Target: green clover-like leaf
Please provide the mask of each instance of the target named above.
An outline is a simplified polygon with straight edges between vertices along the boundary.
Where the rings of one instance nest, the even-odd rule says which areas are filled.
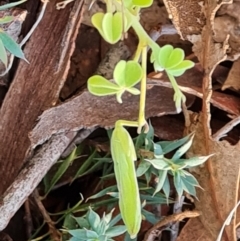
[[[126,61],[123,60],[119,61],[114,70],[113,76],[115,81],[119,86],[124,87],[128,87],[128,88],[132,87],[138,83],[141,79],[143,74],[142,68],[141,68],[140,64],[135,61]]]
[[[88,83],[88,88],[89,92],[97,96],[101,96],[112,95],[116,94],[117,101],[122,104],[122,96],[125,91],[127,91],[132,94],[135,95],[141,94],[139,90],[133,87],[136,84],[141,80],[143,73],[141,66],[136,62],[134,61],[120,61],[116,66],[114,70],[114,77],[116,84],[110,81],[99,75],[96,75],[89,78]]]
[[[169,69],[170,69],[177,66],[178,65],[184,60],[184,57],[185,55],[183,50],[179,48],[174,48],[176,49],[173,49],[170,55],[165,64],[164,68]]]
[[[132,0],[133,5],[143,8],[145,8],[151,6],[153,2],[153,0]]]
[[[165,45],[160,50],[154,51],[157,52],[153,55],[152,53],[151,60],[154,61],[154,67],[156,71],[162,71],[164,70],[169,74],[176,77],[180,76],[188,69],[192,68],[194,65],[193,61],[188,60],[184,60],[185,55],[183,50],[179,48],[173,48],[173,46],[169,45]]]
[[[90,77],[88,80],[88,88],[89,92],[97,96],[104,96],[116,94],[119,92],[120,88],[119,86],[109,81],[103,77],[99,75],[97,75]]]
[[[115,14],[111,13],[106,13],[103,19],[102,23],[102,27],[104,34],[105,37],[108,42],[112,44],[117,43],[121,38],[123,30],[123,25],[122,27],[123,20],[122,18],[123,16],[121,12],[116,12]]]
[[[91,21],[93,25],[99,32],[104,39],[105,39],[103,30],[102,29],[102,22],[105,14],[101,12],[97,12],[99,13],[94,14],[91,19]]]

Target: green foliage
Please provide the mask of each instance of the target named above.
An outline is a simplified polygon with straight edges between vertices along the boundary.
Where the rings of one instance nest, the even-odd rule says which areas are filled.
[[[70,241],[80,240],[79,241],[112,241],[114,240],[112,238],[120,235],[126,232],[126,227],[123,225],[114,225],[119,221],[120,217],[121,216],[119,216],[112,220],[112,216],[113,210],[109,213],[105,215],[105,213],[104,213],[102,218],[90,208],[89,209],[89,210],[86,216],[87,217],[76,217],[74,218],[76,222],[80,228],[79,229],[65,230],[64,231],[68,232],[73,237],[69,239],[71,240]]]
[[[122,128],[121,122],[118,121],[112,135],[111,142],[111,150],[112,156],[114,163],[114,170],[118,188],[120,194],[119,197],[119,207],[121,212],[122,218],[131,237],[131,238],[135,238],[140,229],[141,221],[141,205],[140,201],[138,185],[135,170],[134,162],[136,159],[136,155],[134,145],[132,140],[129,134],[123,126]],[[124,172],[128,174],[124,176]]]
[[[160,47],[149,37],[139,22],[141,8],[148,7],[152,4],[153,0],[107,0],[106,3],[106,13],[96,13],[92,18],[92,22],[103,38],[108,42],[113,44],[119,41],[125,34],[125,33],[131,26],[140,40],[133,61],[121,61],[115,66],[113,77],[115,82],[110,81],[101,76],[92,76],[88,81],[88,91],[95,95],[99,96],[116,95],[117,101],[122,104],[122,95],[126,91],[136,95],[140,93],[139,110],[139,116],[137,121],[132,121],[118,120],[115,125],[115,129],[111,136],[111,151],[114,164],[114,170],[117,183],[118,192],[111,192],[111,196],[115,197],[119,199],[119,206],[123,220],[128,232],[132,238],[135,238],[140,228],[141,220],[141,205],[137,177],[144,175],[148,185],[152,175],[158,177],[158,183],[152,195],[156,195],[162,189],[168,199],[170,191],[169,175],[173,176],[175,187],[180,196],[184,190],[196,197],[195,187],[199,185],[195,178],[188,172],[185,169],[192,166],[198,165],[206,161],[208,157],[197,157],[189,159],[181,159],[192,143],[193,134],[173,143],[164,142],[160,143],[153,143],[153,130],[151,126],[148,134],[141,133],[135,142],[135,147],[131,138],[124,126],[138,127],[138,132],[141,132],[142,127],[147,125],[145,118],[145,114],[147,67],[147,45],[152,50],[151,61],[154,65],[155,71],[166,71],[175,93],[173,99],[175,103],[177,111],[180,112],[182,103],[187,100],[179,88],[175,78],[182,75],[187,70],[193,67],[194,63],[188,60],[184,60],[185,56],[183,50],[178,48],[174,48],[170,45]],[[136,172],[134,162],[136,159],[136,154],[135,148],[139,151],[138,154],[140,161]],[[171,159],[168,158],[164,155],[179,147]],[[141,80],[141,89],[140,91],[134,87]],[[141,66],[137,63],[141,58]],[[140,149],[143,145],[145,149]]]
[[[12,54],[19,58],[23,59],[23,60],[27,61],[22,50],[21,51],[21,47],[1,28],[0,29],[0,59],[7,68],[8,60],[6,50],[7,50]],[[22,3],[28,1],[26,0],[16,2],[7,4],[0,6],[0,11],[5,10],[12,7],[16,6]],[[5,24],[11,22],[13,19],[13,17],[9,16],[5,16],[1,18],[0,19],[0,24]]]
[[[163,142],[153,143],[153,148],[146,148],[144,151],[140,150],[141,161],[138,167],[137,172],[137,176],[148,175],[146,176],[152,175],[156,176],[158,181],[156,187],[154,194],[158,193],[162,189],[168,199],[170,191],[169,179],[168,174],[173,176],[174,185],[179,196],[182,196],[183,192],[184,191],[196,197],[196,192],[195,187],[200,187],[197,181],[194,176],[184,169],[192,167],[203,164],[210,156],[195,157],[187,159],[183,159],[182,157],[188,150],[192,144],[193,139],[194,135],[192,134],[177,141],[171,142]],[[169,153],[178,148],[179,148],[171,158],[164,157]]]
[[[57,171],[51,180],[52,181],[48,181],[47,179],[47,175],[44,179],[45,187],[45,198],[52,189],[59,179],[61,178],[68,168],[77,157],[81,154],[82,150],[82,146],[80,144],[79,146],[74,148],[74,149],[71,153],[66,159],[62,160],[62,162]]]
[[[135,85],[141,80],[143,73],[141,66],[136,62],[134,61],[126,61],[128,62],[121,60],[116,66],[114,70],[113,76],[114,76],[115,83],[111,82],[103,77],[98,75],[93,76],[89,78],[88,83],[88,88],[89,92],[97,96],[115,95],[116,93],[117,101],[122,104],[122,94],[126,91],[130,92],[132,94],[136,95],[141,94],[139,90],[133,87]]]

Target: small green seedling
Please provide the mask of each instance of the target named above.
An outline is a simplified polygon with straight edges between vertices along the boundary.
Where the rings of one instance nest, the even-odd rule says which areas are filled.
[[[137,127],[140,134],[144,126],[144,131],[147,132],[149,127],[145,119],[146,87],[147,73],[147,46],[152,50],[151,60],[156,71],[166,71],[175,92],[174,99],[177,111],[180,112],[182,102],[187,101],[177,84],[175,78],[181,75],[188,69],[193,67],[194,63],[188,60],[184,60],[184,54],[183,50],[167,45],[161,48],[151,39],[141,25],[139,20],[141,8],[148,7],[152,4],[153,0],[105,0],[106,6],[106,13],[97,13],[92,16],[92,22],[103,38],[109,43],[114,44],[124,37],[128,29],[132,27],[139,39],[139,43],[133,60],[129,61],[121,61],[116,65],[113,75],[114,82],[98,75],[89,78],[88,83],[88,90],[93,94],[99,96],[116,95],[117,101],[122,104],[122,96],[125,91],[135,95],[140,94],[138,121],[130,121],[120,120],[116,122],[111,141],[111,148],[112,156],[119,194],[119,205],[124,223],[131,237],[135,238],[140,228],[141,220],[141,208],[139,195],[139,191],[134,163],[136,159],[136,155],[132,140],[124,126]],[[187,181],[193,181],[187,172],[175,167],[180,166],[176,161],[181,162],[177,159],[172,161],[163,159],[165,165],[170,164],[166,171],[159,168],[159,176],[161,173],[161,179],[157,189],[161,189],[161,187],[166,187],[167,173],[173,165],[172,173],[175,179],[181,181],[181,187],[177,191],[181,194],[183,188],[188,189]],[[134,86],[141,81],[140,91]],[[150,158],[147,163],[152,164]],[[141,58],[141,67],[138,63]],[[192,189],[188,191],[193,193]]]
[[[76,217],[74,218],[76,222],[80,228],[79,229],[65,230],[64,231],[64,232],[68,232],[71,236],[70,241],[77,241],[75,240],[84,241],[114,241],[112,238],[120,235],[126,232],[126,227],[123,225],[115,225],[121,218],[120,214],[116,218],[112,219],[112,217],[113,209],[108,215],[104,213],[102,218],[100,219],[99,215],[96,213],[90,208],[86,216],[87,217]]]

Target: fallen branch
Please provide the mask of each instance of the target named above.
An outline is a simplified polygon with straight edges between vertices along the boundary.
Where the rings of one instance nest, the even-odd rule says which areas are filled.
[[[155,237],[154,233],[156,233],[156,230],[161,228],[169,224],[170,223],[177,222],[181,221],[186,218],[192,218],[200,216],[200,212],[198,211],[183,211],[185,212],[175,214],[168,216],[161,220],[157,223],[146,233],[143,241],[153,241]]]
[[[26,165],[9,188],[6,191],[1,199],[0,210],[0,217],[1,215],[0,224],[0,231],[2,231],[7,225],[12,217],[18,210],[28,197],[34,190],[51,167],[59,159],[61,155],[74,138],[78,132],[69,132],[71,133],[54,136],[46,143],[40,148],[34,156]],[[83,132],[83,139],[87,138],[86,137],[86,133],[88,135],[89,131]]]

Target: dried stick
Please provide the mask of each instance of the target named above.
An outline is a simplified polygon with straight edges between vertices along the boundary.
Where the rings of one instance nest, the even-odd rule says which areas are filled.
[[[24,205],[25,213],[25,217],[24,217],[26,225],[26,231],[27,239],[30,239],[32,234],[33,228],[32,216],[31,215],[30,206],[29,202],[30,202],[29,198],[25,201]]]
[[[56,241],[60,241],[61,239],[61,235],[59,231],[55,228],[55,224],[54,223],[51,219],[49,215],[41,201],[41,199],[37,190],[36,188],[33,193],[33,195],[36,205],[37,203],[38,208],[40,211],[44,219],[44,220],[48,225],[49,229],[49,233],[51,237],[52,240]]]
[[[27,198],[34,190],[48,171],[52,166],[59,159],[61,155],[77,134],[76,132],[71,132],[71,133],[54,136],[45,144],[39,149],[32,159],[28,162],[24,168],[19,174],[15,180],[2,196],[0,206],[0,217],[1,215],[0,224],[0,231],[2,231],[7,225],[12,217],[18,210]]]
[[[151,234],[156,233],[156,230],[161,228],[169,224],[169,223],[182,221],[183,219],[188,218],[192,218],[200,216],[200,212],[198,211],[184,211],[184,212],[176,214],[175,214],[168,216],[161,220],[157,223],[145,234],[144,239],[143,241],[153,241],[155,237],[152,236],[156,236]]]
[[[237,117],[229,122],[219,130],[212,136],[213,140],[218,141],[219,141],[219,139],[227,135],[227,133],[233,129],[234,127],[240,123],[240,116]]]

